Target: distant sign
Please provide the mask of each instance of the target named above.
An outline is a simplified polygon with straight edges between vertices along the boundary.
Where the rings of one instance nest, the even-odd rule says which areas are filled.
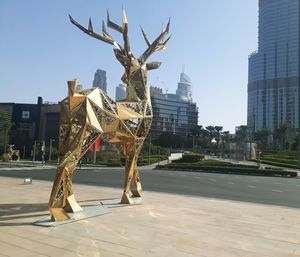
[[[30,117],[30,112],[28,111],[22,111],[22,119],[29,119]]]

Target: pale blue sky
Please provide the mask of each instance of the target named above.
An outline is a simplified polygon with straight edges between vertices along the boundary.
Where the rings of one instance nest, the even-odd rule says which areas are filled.
[[[70,24],[68,17],[69,13],[82,24],[87,25],[89,16],[93,21],[94,30],[101,32],[101,19],[106,19],[106,10],[109,9],[111,19],[120,24],[122,4],[126,10],[129,23],[129,33],[133,54],[138,56],[147,48],[138,25],[141,24],[151,40],[160,33],[162,25],[171,17],[171,38],[165,51],[154,54],[149,60],[164,62],[159,70],[150,71],[148,75],[151,85],[159,86],[171,93],[175,93],[183,65],[185,65],[185,71],[190,77],[193,83],[193,98],[199,108],[199,125],[221,125],[226,130],[234,131],[235,126],[246,124],[247,104],[248,55],[257,48],[257,28],[258,4],[256,0],[166,0],[162,1],[108,0],[77,1],[65,0],[44,1],[40,0],[0,0],[0,102],[14,102],[35,103],[40,95],[47,101],[58,101],[65,97],[67,92],[66,81],[77,77],[86,88],[91,86],[95,70],[99,68],[106,70],[108,78],[108,94],[115,98],[115,88],[120,82],[120,78],[123,73],[122,67],[115,59],[112,46],[87,36]],[[114,31],[109,32],[118,42],[122,43],[121,37]]]

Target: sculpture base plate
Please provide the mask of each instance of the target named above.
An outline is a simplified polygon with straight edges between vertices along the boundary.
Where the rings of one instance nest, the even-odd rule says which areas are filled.
[[[111,213],[109,209],[102,205],[97,205],[95,206],[87,206],[82,209],[84,210],[79,212],[73,213],[69,213],[67,214],[71,217],[70,218],[69,220],[59,221],[54,221],[52,220],[50,215],[43,218],[33,223],[33,225],[39,226],[50,227],[54,227],[77,221],[86,219],[106,214]]]
[[[103,204],[101,205],[107,208],[124,207],[126,206],[137,205],[143,204],[143,197],[131,197],[129,198],[133,201],[132,202],[131,204],[125,204],[121,203],[121,198],[112,199],[106,200],[104,200],[99,203]]]

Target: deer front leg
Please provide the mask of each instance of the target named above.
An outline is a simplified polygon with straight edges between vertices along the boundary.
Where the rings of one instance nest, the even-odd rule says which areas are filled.
[[[133,196],[136,197],[141,197],[141,189],[142,191],[141,181],[138,169],[137,168],[137,164],[135,164],[135,170],[134,168],[133,178],[131,184],[131,191]]]
[[[131,182],[133,177],[136,165],[136,156],[132,157],[134,158],[126,159],[125,171],[124,188],[123,195],[121,201],[121,203],[126,204],[131,204],[132,202],[132,201],[129,194]]]

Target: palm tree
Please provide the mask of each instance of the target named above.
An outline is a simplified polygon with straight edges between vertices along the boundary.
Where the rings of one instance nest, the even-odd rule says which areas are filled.
[[[279,140],[279,144],[280,148],[279,146],[280,151],[284,151],[285,149],[286,132],[288,127],[288,124],[286,123],[281,123],[277,129],[275,130],[273,134],[274,138],[278,139]]]
[[[230,142],[230,132],[228,131],[225,131],[221,132],[221,139],[222,145],[221,149],[223,153],[224,152],[225,146],[225,144]]]
[[[271,133],[270,130],[266,128],[262,128],[262,129],[256,132],[255,135],[256,140],[260,143],[260,147],[263,153],[264,151],[265,153],[267,145],[268,141],[268,136],[272,134]]]
[[[210,142],[211,142],[215,135],[215,126],[210,126],[212,125],[206,127],[207,132],[208,131]]]
[[[196,151],[198,151],[198,137],[200,136],[202,128],[202,125],[196,125],[192,127],[190,131],[191,133],[191,135],[193,139],[193,151],[195,150],[194,148],[196,148]]]
[[[242,125],[238,127],[235,133],[235,141],[238,143],[242,143],[247,141],[248,137],[248,130],[246,125]]]
[[[220,133],[223,129],[223,127],[221,126],[215,126],[216,136],[217,146],[219,149],[220,137]]]

